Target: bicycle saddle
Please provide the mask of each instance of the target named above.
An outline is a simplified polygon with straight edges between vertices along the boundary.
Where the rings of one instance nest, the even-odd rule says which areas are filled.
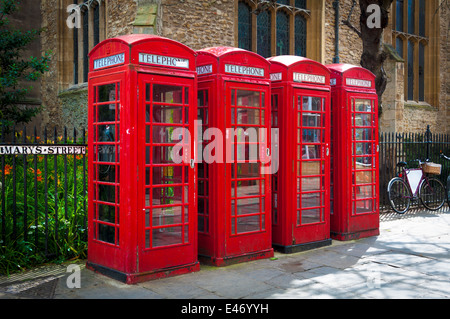
[[[397,162],[397,167],[406,167],[407,165],[407,163],[403,161],[398,163]]]

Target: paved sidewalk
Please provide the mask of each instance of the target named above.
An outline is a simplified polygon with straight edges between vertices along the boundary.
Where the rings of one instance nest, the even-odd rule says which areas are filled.
[[[286,299],[299,298],[356,299],[365,298],[388,299],[401,298],[412,299],[421,298],[441,299],[450,298],[450,213],[447,206],[444,212],[410,212],[402,216],[392,213],[382,214],[381,219],[380,236],[347,242],[334,241],[331,246],[305,252],[288,255],[276,253],[275,258],[255,261],[220,268],[202,265],[201,270],[195,273],[133,285],[126,285],[86,269],[81,262],[81,288],[68,288],[67,283],[68,276],[67,265],[48,267],[41,271],[35,271],[33,280],[27,281],[30,289],[16,281],[15,285],[0,279],[0,298],[34,298],[79,299],[102,298],[201,299],[211,298],[218,299]],[[34,295],[26,292],[34,289]],[[40,283],[35,282],[37,275]]]

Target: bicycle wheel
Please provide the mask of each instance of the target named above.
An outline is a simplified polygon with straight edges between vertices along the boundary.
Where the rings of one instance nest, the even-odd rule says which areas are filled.
[[[434,178],[428,178],[423,181],[420,187],[419,194],[420,199],[422,203],[426,208],[430,210],[435,211],[441,208],[445,201],[446,196],[445,189],[443,185],[438,179]]]
[[[403,214],[409,209],[411,200],[411,194],[408,186],[402,179],[397,177],[391,180],[388,185],[388,193],[389,203],[392,208],[395,212],[399,214]]]

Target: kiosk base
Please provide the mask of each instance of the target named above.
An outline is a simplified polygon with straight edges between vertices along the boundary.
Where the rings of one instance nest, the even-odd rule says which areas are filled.
[[[300,252],[314,249],[322,247],[331,245],[332,243],[332,239],[327,239],[325,240],[308,243],[298,244],[296,245],[286,246],[275,244],[273,244],[274,249],[282,253],[288,254]]]
[[[373,229],[356,232],[350,233],[345,233],[331,232],[331,237],[336,240],[341,241],[348,241],[353,240],[370,237],[377,236],[380,234],[378,227],[377,229]]]
[[[270,258],[274,256],[274,250],[271,248],[269,249],[255,252],[247,253],[241,255],[237,255],[221,257],[214,257],[202,255],[198,256],[200,261],[205,264],[220,267],[249,261],[261,259]]]
[[[151,280],[175,276],[198,271],[200,270],[200,263],[197,261],[191,264],[183,265],[178,266],[139,273],[133,273],[131,274],[122,272],[109,268],[99,265],[88,262],[86,264],[87,268],[101,274],[119,281],[128,284],[134,284]]]

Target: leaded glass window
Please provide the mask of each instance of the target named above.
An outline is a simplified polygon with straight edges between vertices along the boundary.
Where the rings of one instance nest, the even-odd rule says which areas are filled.
[[[293,54],[301,56],[306,56],[307,42],[307,26],[311,11],[307,9],[307,0],[277,0],[277,2],[257,0],[235,0],[238,6],[238,10],[236,22],[238,26],[237,39],[237,47],[256,52],[265,58],[275,55],[286,55]]]
[[[238,46],[243,49],[251,51],[252,49],[252,39],[251,35],[252,31],[251,22],[252,19],[251,14],[251,9],[249,5],[243,2],[239,2],[238,13]]]
[[[306,29],[307,25],[306,20],[302,15],[298,14],[295,17],[295,55],[305,57],[306,55]]]
[[[290,27],[289,22],[289,18],[288,14],[284,11],[283,12],[282,10],[277,12],[277,17],[276,21],[277,25],[277,29],[276,36],[277,34],[276,49],[276,54],[279,55],[288,55],[289,53],[289,29]]]
[[[407,67],[408,73],[407,80],[408,92],[407,96],[408,100],[413,100],[414,98],[413,91],[414,93],[414,46],[413,42],[409,40],[408,43],[408,58]]]
[[[419,46],[419,101],[425,101],[424,90],[425,92],[425,47],[423,43],[420,43]]]
[[[393,42],[399,55],[404,59],[405,67],[405,100],[425,101],[425,76],[427,72],[426,59],[427,46],[429,45],[429,38],[427,37],[428,27],[425,23],[427,15],[429,15],[427,3],[425,0],[395,0],[393,7],[395,11],[393,24],[395,28],[393,31]]]
[[[258,15],[257,20],[257,53],[266,58],[271,57],[271,45],[270,47],[271,39],[271,11],[263,11]]]

